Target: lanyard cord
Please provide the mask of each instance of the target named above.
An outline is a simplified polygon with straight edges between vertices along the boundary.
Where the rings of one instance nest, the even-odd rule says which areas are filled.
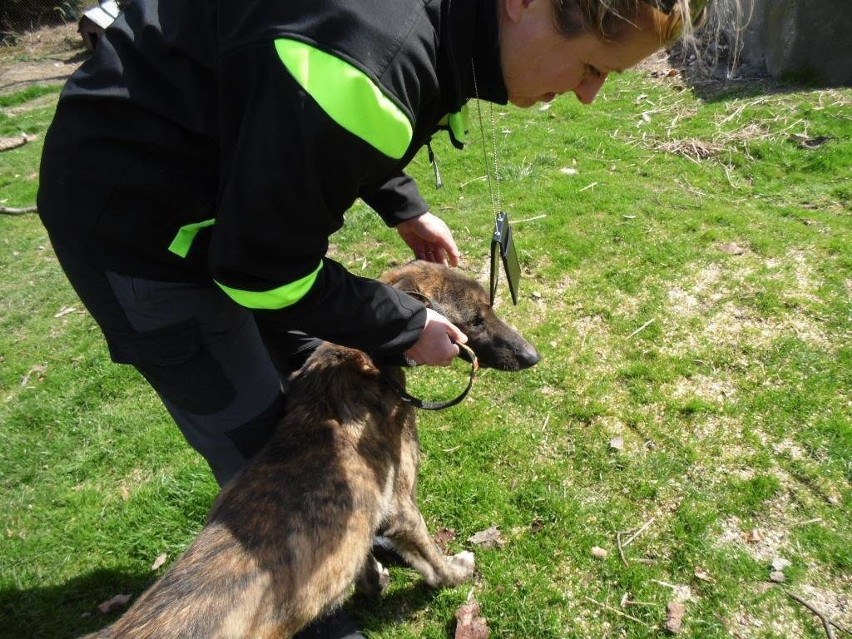
[[[499,184],[500,180],[498,161],[496,127],[494,118],[493,103],[489,103],[489,110],[491,129],[491,147],[493,162],[489,163],[482,111],[479,95],[474,61],[471,58],[471,65],[480,131],[483,144],[483,158],[493,211],[496,217],[502,208]],[[493,169],[493,180],[492,177],[492,167]]]

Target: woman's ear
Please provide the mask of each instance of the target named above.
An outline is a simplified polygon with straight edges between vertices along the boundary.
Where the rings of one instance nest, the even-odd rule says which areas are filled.
[[[532,3],[536,1],[551,1],[549,0],[500,0],[504,15],[508,19],[513,22],[518,22],[522,19],[524,11],[529,8]]]

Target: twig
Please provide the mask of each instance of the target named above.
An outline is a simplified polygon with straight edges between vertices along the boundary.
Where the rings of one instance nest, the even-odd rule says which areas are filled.
[[[629,545],[652,524],[656,517],[653,517],[648,521],[628,538],[627,541],[623,542],[621,537],[630,533],[632,531],[622,531],[616,533],[617,545],[621,559],[625,566],[628,566],[629,564],[624,553],[624,548]],[[641,563],[642,563],[642,560],[636,560]]]
[[[723,163],[722,165],[728,182],[732,189],[736,190],[737,188],[734,184],[731,175],[731,170],[729,166]]]
[[[610,606],[606,604],[599,602],[588,596],[583,597],[588,601],[596,605],[622,617],[629,619],[647,628],[652,628],[652,626],[646,623],[639,619],[627,614],[622,612],[617,609]]]
[[[653,318],[647,322],[637,329],[626,338],[627,339],[629,340],[640,332],[644,330],[649,326],[655,322],[655,318]]]
[[[624,547],[628,546],[640,535],[655,521],[656,517],[654,516],[649,520],[632,535],[628,540],[624,542]]]
[[[625,556],[621,539],[622,532],[617,532],[616,535],[617,541],[617,545],[620,556],[623,563],[626,567],[630,565],[629,564]]]
[[[4,207],[0,207],[0,214],[13,215],[20,215],[30,213],[37,212],[37,207],[33,206],[20,208],[8,207],[2,206]]]
[[[3,152],[18,148],[36,139],[36,136],[24,134],[19,137],[9,138],[0,138],[0,152]]]
[[[467,181],[460,184],[460,188],[463,188],[474,182],[481,181],[485,181],[487,178],[487,176],[480,176],[478,177],[477,177]]]
[[[524,223],[546,218],[548,216],[545,214],[519,220],[512,220],[512,225],[518,225]]]
[[[803,526],[817,523],[821,523],[823,520],[820,518],[813,518],[815,519],[804,520],[806,521],[798,522],[793,524],[794,527]]]
[[[654,607],[659,607],[659,604],[654,602],[647,602],[631,600],[629,597],[629,593],[624,593],[626,594],[622,597],[621,606],[624,607],[631,606]]]
[[[852,632],[839,625],[811,604],[792,592],[785,591],[788,596],[808,609],[818,617],[822,623],[826,633],[829,639],[836,639],[836,636],[832,626],[833,626],[846,633],[852,635]]]

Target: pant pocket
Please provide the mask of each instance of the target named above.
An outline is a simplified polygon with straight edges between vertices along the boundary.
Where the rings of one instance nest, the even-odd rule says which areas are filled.
[[[191,321],[147,332],[119,332],[111,331],[106,335],[113,361],[134,365],[163,399],[182,410],[199,415],[208,415],[221,411],[234,401],[236,394],[234,386],[225,374],[219,361],[204,345],[200,328],[196,322]]]

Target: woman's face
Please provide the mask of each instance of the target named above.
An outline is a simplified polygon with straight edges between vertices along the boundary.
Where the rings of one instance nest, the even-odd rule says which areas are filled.
[[[528,107],[540,102],[547,102],[564,93],[573,92],[584,105],[593,102],[609,73],[630,68],[658,50],[661,46],[659,39],[651,28],[631,29],[628,35],[617,42],[605,42],[589,33],[568,37],[557,31],[552,0],[499,0],[501,7],[501,60],[510,103],[520,107]]]

